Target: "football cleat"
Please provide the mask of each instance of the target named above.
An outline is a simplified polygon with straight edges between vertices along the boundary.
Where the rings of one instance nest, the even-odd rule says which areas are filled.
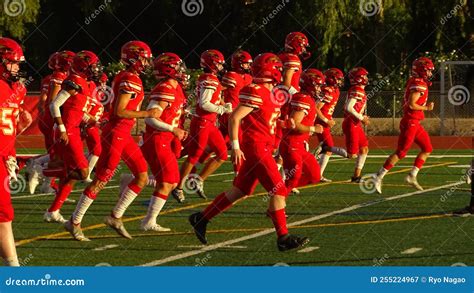
[[[185,198],[183,190],[178,188],[175,188],[172,192],[172,196],[176,199],[178,203],[183,203],[185,200]]]
[[[128,239],[132,239],[132,237],[127,231],[121,219],[122,218],[115,218],[110,215],[106,217],[105,216],[104,222],[106,225],[113,229],[121,236]]]
[[[66,231],[68,231],[75,240],[82,241],[90,241],[90,239],[86,237],[85,236],[83,233],[81,228],[80,225],[74,225],[71,219],[64,223],[64,227]]]
[[[320,182],[324,183],[328,183],[332,182],[332,180],[324,177],[321,177]]]
[[[142,222],[140,226],[140,229],[144,231],[148,231],[163,232],[167,232],[172,230],[169,228],[163,227],[156,223],[144,223]]]
[[[207,243],[206,233],[207,225],[209,222],[208,220],[204,218],[203,214],[200,211],[189,216],[188,221],[189,219],[189,222],[193,228],[195,234],[199,241],[204,244],[208,244]]]
[[[423,188],[418,182],[416,177],[411,175],[407,175],[405,179],[406,183],[407,183],[412,186],[416,188],[416,189],[420,191],[424,190]]]
[[[286,234],[286,235],[279,237],[277,241],[277,246],[280,252],[281,251],[286,251],[302,247],[311,241],[306,237],[302,237],[294,235]]]
[[[49,178],[46,178],[46,180],[44,180],[40,188],[41,193],[50,194],[55,194],[56,192],[56,190],[55,189],[51,187],[51,182],[50,184]]]
[[[291,193],[291,194],[296,195],[300,194],[300,191],[296,188],[292,188]]]
[[[381,178],[378,176],[374,174],[372,178],[374,183],[374,186],[377,192],[377,193],[382,194],[382,178]]]
[[[198,177],[199,178],[195,178],[196,182],[196,192],[198,196],[204,199],[207,199],[207,196],[205,195],[204,188],[204,182]]]
[[[363,182],[363,180],[361,176],[357,176],[356,178],[356,176],[352,176],[351,179],[351,183],[359,183]]]
[[[46,211],[43,217],[44,221],[50,223],[54,222],[57,223],[65,223],[66,221],[60,213],[59,209],[55,211],[51,212]]]

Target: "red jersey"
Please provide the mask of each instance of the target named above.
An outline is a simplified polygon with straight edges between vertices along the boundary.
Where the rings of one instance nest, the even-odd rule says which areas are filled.
[[[254,110],[242,120],[241,127],[243,140],[243,144],[266,143],[273,144],[275,139],[275,131],[277,119],[280,115],[280,105],[273,102],[276,99],[271,97],[273,93],[265,87],[257,84],[250,84],[241,90],[239,98],[242,105],[254,108]]]
[[[163,101],[168,103],[168,105],[163,111],[160,117],[160,120],[174,127],[179,127],[180,121],[181,116],[183,112],[183,106],[185,99],[185,97],[180,85],[178,83],[175,88],[168,80],[164,80],[157,84],[150,94],[150,99],[158,102]],[[174,136],[174,134],[168,131],[160,131],[148,125],[146,127],[146,132],[151,134],[154,133],[159,133],[163,136],[168,136],[171,140]]]
[[[302,70],[302,64],[299,57],[297,55],[290,53],[283,53],[279,55],[279,57],[282,62],[284,71],[290,69],[295,70],[294,74],[293,74],[291,82],[291,86],[295,88],[298,91],[300,91],[300,85],[299,87],[300,78]]]
[[[428,98],[428,84],[421,78],[411,77],[407,82],[404,97],[404,103],[403,108],[404,114],[403,118],[409,119],[422,120],[424,119],[424,111],[420,110],[413,110],[409,108],[410,100],[410,92],[419,92],[420,96],[416,103],[421,106],[425,106],[427,102]]]
[[[328,120],[332,120],[333,114],[338,101],[340,95],[340,91],[338,87],[326,86],[322,88],[322,90],[321,95],[319,101],[323,103],[323,105],[320,109],[324,117],[328,119]],[[325,125],[325,123],[318,118],[318,122],[321,124]]]
[[[348,91],[347,95],[346,104],[347,105],[351,99],[355,99],[356,101],[355,105],[354,106],[354,110],[358,113],[364,115],[365,107],[366,109],[367,96],[364,88],[361,86],[355,85],[357,86],[351,86]],[[355,123],[359,123],[361,121],[355,117],[345,109],[344,112],[344,117],[345,119],[349,119],[353,122]]]
[[[90,94],[89,85],[87,80],[76,74],[70,74],[67,78],[63,83],[62,88],[71,87],[76,89],[76,94],[69,97],[66,101],[61,107],[61,117],[68,132],[71,131],[79,131],[79,127],[82,121],[85,112],[87,112],[89,105],[88,105]]]
[[[40,95],[48,95],[50,84],[50,82],[52,74],[50,74],[46,76],[41,80],[40,91]]]
[[[48,109],[44,109],[49,111],[49,105],[52,101],[49,96],[54,86],[61,86],[63,82],[68,76],[68,74],[64,72],[58,71],[56,71],[52,73],[50,77],[50,82],[48,87],[47,98],[45,105],[47,108]]]
[[[126,107],[126,110],[139,111],[144,97],[144,91],[141,79],[138,75],[127,71],[123,71],[116,75],[113,81],[112,86],[114,98],[110,104],[109,122],[106,127],[107,130],[117,130],[121,132],[129,133],[133,127],[136,119],[132,118],[121,118],[115,115],[114,110],[118,101],[117,99],[121,93],[127,93],[132,95]]]
[[[203,102],[202,98],[203,99],[202,95],[205,89],[209,89],[214,90],[210,103],[217,105],[221,105],[221,95],[222,87],[216,75],[208,73],[204,73],[199,76],[197,83],[197,98],[196,111],[196,115],[211,122],[215,122],[218,113],[213,112],[209,112],[203,109],[201,106]]]
[[[252,76],[248,74],[240,74],[233,71],[229,71],[223,76],[222,81],[222,85],[227,88],[223,91],[224,102],[232,104],[233,109],[235,109],[239,103],[239,93],[242,88],[252,83]]]
[[[0,78],[0,113],[1,117],[0,124],[0,139],[1,143],[0,150],[0,156],[15,155],[15,144],[17,125],[17,121],[21,105],[23,103],[26,93],[26,89],[22,83],[16,82],[10,83]]]
[[[302,93],[296,93],[292,98],[289,106],[290,110],[290,114],[293,111],[303,111],[305,115],[301,123],[306,126],[314,126],[316,117],[316,104],[314,99],[310,95]],[[288,141],[289,143],[296,142],[303,142],[309,140],[309,133],[301,133],[297,131],[293,130],[288,130],[284,129],[284,136]]]

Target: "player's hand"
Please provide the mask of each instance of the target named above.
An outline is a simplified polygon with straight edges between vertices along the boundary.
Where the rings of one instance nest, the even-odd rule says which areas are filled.
[[[186,139],[187,135],[188,137],[188,132],[184,130],[177,127],[176,126],[173,130],[173,134],[181,141],[185,139]]]
[[[327,125],[331,128],[335,126],[336,122],[333,120],[329,120],[327,123]]]
[[[427,104],[427,111],[432,111],[434,108],[434,102],[431,102]]]
[[[30,126],[33,120],[31,114],[27,111],[25,110],[21,112],[19,116],[19,120],[17,128],[17,132],[18,134],[20,133]]]
[[[147,111],[147,118],[159,118],[160,114],[161,111],[157,108],[153,108],[148,110]]]
[[[67,133],[68,132],[61,132],[60,135],[59,141],[65,145],[67,145],[69,141],[69,139]]]
[[[233,149],[231,152],[231,156],[233,164],[237,165],[238,166],[242,164],[245,159],[244,153],[239,149]]]
[[[323,132],[324,129],[322,125],[318,124],[314,125],[315,129],[315,133],[319,133],[319,134]]]
[[[368,125],[370,124],[369,117],[370,116],[364,115],[363,118],[362,122],[364,125]]]
[[[233,108],[231,103],[225,103],[224,106],[225,113],[232,113],[233,109]]]

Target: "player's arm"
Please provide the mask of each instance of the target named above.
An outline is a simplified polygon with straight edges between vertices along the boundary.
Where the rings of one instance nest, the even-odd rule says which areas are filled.
[[[317,101],[315,110],[316,110],[317,117],[322,121],[326,123],[329,127],[333,127],[336,124],[334,120],[330,120],[326,117],[324,115],[321,110],[322,108],[325,104],[325,102],[321,100],[320,100],[318,101]]]
[[[38,108],[39,113],[43,115],[45,104],[48,96],[47,93],[48,92],[42,91],[39,97]]]
[[[361,121],[362,123],[367,124],[368,124],[369,119],[368,116],[362,114],[357,112],[354,107],[357,101],[355,98],[350,98],[346,105],[346,109],[344,109],[354,117]]]
[[[241,151],[239,141],[239,129],[242,119],[251,113],[254,109],[254,108],[241,104],[240,103],[232,113],[229,118],[228,125],[229,130],[229,134],[232,146],[232,156],[234,164],[238,165],[242,163],[245,158],[244,153]]]
[[[169,105],[169,103],[165,101],[160,101],[152,100],[148,106],[146,110],[154,109],[158,110],[156,116],[152,117],[145,118],[145,123],[155,129],[161,131],[165,131],[172,132],[179,140],[183,140],[187,137],[188,133],[184,130],[167,123],[160,119],[163,112]]]
[[[17,136],[18,136],[32,124],[32,117],[30,113],[28,111],[21,108],[17,119],[18,120],[17,125],[17,132],[16,130]]]
[[[322,133],[323,130],[321,125],[318,124],[314,126],[309,126],[302,124],[302,120],[303,120],[306,114],[304,110],[293,110],[290,117],[294,123],[294,130],[295,130],[301,133],[306,133],[310,132],[315,133]]]
[[[71,96],[76,94],[79,89],[79,86],[71,82],[64,86],[64,89],[58,92],[58,93],[51,102],[50,107],[51,114],[57,125],[60,132],[60,141],[66,144],[68,143],[68,138],[64,124],[62,119],[61,114],[60,108]]]
[[[120,92],[117,102],[114,109],[113,110],[115,115],[120,118],[132,119],[135,118],[143,118],[156,117],[157,114],[158,116],[158,109],[155,108],[144,111],[136,110],[130,110],[126,109],[127,106],[132,97],[132,93],[122,92]]]
[[[202,92],[199,100],[199,104],[202,109],[206,111],[216,113],[220,115],[232,112],[232,104],[228,103],[227,103],[223,105],[216,105],[211,102],[212,97],[215,92],[215,89],[211,88],[205,88]]]
[[[421,96],[420,92],[416,91],[411,91],[409,98],[409,109],[417,111],[417,110],[426,111],[432,111],[434,107],[434,103],[432,102],[428,103],[428,105],[426,106],[417,104],[417,102]]]

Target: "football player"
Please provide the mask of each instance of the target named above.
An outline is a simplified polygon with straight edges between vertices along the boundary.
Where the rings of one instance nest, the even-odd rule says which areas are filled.
[[[288,190],[301,186],[319,182],[320,180],[320,167],[314,155],[308,152],[307,147],[309,139],[311,133],[320,133],[324,130],[320,124],[315,125],[316,115],[316,100],[321,92],[321,88],[325,82],[325,77],[321,71],[314,69],[307,69],[301,74],[300,87],[300,92],[294,94],[291,100],[289,108],[290,118],[295,122],[295,129],[283,129],[283,138],[280,144],[280,154],[283,159],[284,168],[286,176],[285,180]]]
[[[61,178],[59,187],[53,202],[44,215],[45,222],[55,222],[62,223],[66,222],[60,213],[60,209],[72,190],[77,181],[86,179],[88,175],[88,162],[83,150],[83,144],[81,136],[81,124],[84,119],[88,106],[89,100],[91,95],[89,82],[96,76],[101,75],[102,67],[98,58],[92,51],[80,51],[74,57],[72,63],[71,72],[66,79],[62,82],[61,89],[50,105],[51,114],[54,119],[57,126],[55,133],[56,144],[55,147],[58,155],[64,163],[66,169],[64,174]]]
[[[330,68],[324,72],[326,85],[322,89],[320,97],[316,103],[317,119],[317,123],[323,126],[323,132],[317,134],[321,147],[321,151],[316,155],[319,155],[319,161],[321,172],[321,182],[331,182],[332,180],[328,179],[323,176],[324,171],[333,152],[347,159],[347,152],[342,148],[334,146],[334,142],[331,133],[331,129],[336,123],[333,119],[333,114],[340,95],[340,87],[342,87],[344,83],[344,75],[342,71],[336,68]]]
[[[430,81],[433,75],[434,65],[432,61],[426,57],[420,57],[413,61],[411,71],[411,77],[408,79],[405,91],[403,109],[403,116],[400,122],[400,132],[397,150],[389,156],[375,177],[375,185],[377,193],[382,193],[382,179],[397,162],[405,157],[413,143],[416,143],[421,149],[414,162],[413,168],[405,179],[406,182],[419,190],[424,190],[417,180],[417,174],[429,156],[433,149],[429,135],[420,123],[424,118],[424,112],[433,110],[434,106],[434,102],[428,102]]]
[[[347,97],[344,109],[344,119],[342,127],[345,138],[348,156],[350,158],[356,158],[356,163],[354,173],[350,181],[357,183],[361,182],[361,173],[367,157],[368,151],[368,142],[363,127],[369,125],[369,117],[365,113],[367,98],[365,87],[368,83],[368,71],[361,67],[355,67],[349,73],[350,87],[347,94]]]
[[[6,266],[19,266],[19,261],[17,256],[12,227],[12,222],[14,218],[14,210],[11,202],[10,187],[10,180],[17,180],[16,173],[18,167],[16,161],[15,143],[16,135],[21,132],[31,124],[31,115],[25,110],[21,110],[21,105],[24,99],[26,93],[26,89],[20,81],[21,74],[20,69],[20,63],[25,61],[22,48],[17,42],[9,38],[1,37],[0,42],[0,113],[2,118],[0,122],[0,136],[1,140],[0,153],[1,160],[0,171],[0,254]]]
[[[197,98],[196,111],[195,115],[191,121],[188,151],[188,157],[181,167],[180,174],[180,181],[177,187],[172,192],[174,198],[181,204],[185,199],[183,187],[190,173],[203,154],[208,145],[212,153],[215,153],[215,157],[209,158],[198,177],[192,179],[196,187],[196,191],[199,196],[205,199],[203,184],[204,180],[222,165],[227,159],[227,149],[225,141],[221,133],[216,125],[217,116],[226,113],[232,113],[232,104],[228,103],[222,104],[221,97],[222,86],[217,76],[224,70],[224,57],[220,51],[212,49],[204,51],[201,55],[200,64],[204,71],[199,77],[197,84]]]
[[[157,109],[160,113],[154,118],[145,118],[146,130],[144,135],[142,149],[146,159],[151,169],[156,182],[154,191],[150,201],[147,214],[141,224],[141,229],[145,231],[170,231],[170,229],[161,226],[156,223],[156,219],[167,200],[169,194],[177,185],[180,180],[179,168],[176,154],[173,150],[171,144],[174,138],[178,138],[180,142],[187,137],[187,132],[179,127],[180,120],[183,113],[183,107],[185,100],[185,96],[178,79],[182,78],[186,70],[185,64],[178,55],[171,53],[161,53],[154,61],[154,73],[159,81],[150,94],[150,102],[147,109]]]
[[[121,219],[126,210],[143,188],[148,180],[147,171],[148,167],[140,148],[131,135],[131,130],[135,123],[136,118],[149,118],[157,116],[159,112],[157,108],[144,111],[140,110],[144,95],[144,90],[140,76],[151,64],[152,53],[148,45],[140,41],[129,41],[121,47],[121,61],[127,68],[115,76],[113,83],[114,100],[109,104],[110,110],[109,120],[102,130],[101,139],[103,150],[96,167],[95,177],[91,183],[85,188],[71,217],[65,224],[65,228],[76,240],[83,241],[90,240],[85,237],[80,226],[84,215],[99,193],[113,176],[119,163],[122,158],[134,175],[132,182],[123,190],[117,203],[110,215],[105,218],[105,223],[123,237],[130,239],[130,235],[126,230]]]
[[[229,118],[229,131],[232,147],[232,157],[235,164],[243,163],[231,189],[218,195],[209,206],[202,211],[193,214],[189,217],[189,221],[192,226],[197,237],[203,244],[207,244],[206,231],[209,221],[232,206],[234,202],[248,195],[252,194],[259,181],[269,193],[270,197],[268,213],[272,220],[277,234],[277,245],[279,250],[283,251],[300,247],[309,242],[308,238],[288,234],[285,212],[286,197],[288,192],[272,154],[275,136],[275,130],[280,111],[281,104],[275,102],[275,97],[272,97],[275,86],[281,82],[282,63],[276,55],[271,53],[264,53],[256,57],[252,66],[253,83],[243,88],[240,93],[240,103]],[[243,133],[241,142],[238,135],[240,125]]]

